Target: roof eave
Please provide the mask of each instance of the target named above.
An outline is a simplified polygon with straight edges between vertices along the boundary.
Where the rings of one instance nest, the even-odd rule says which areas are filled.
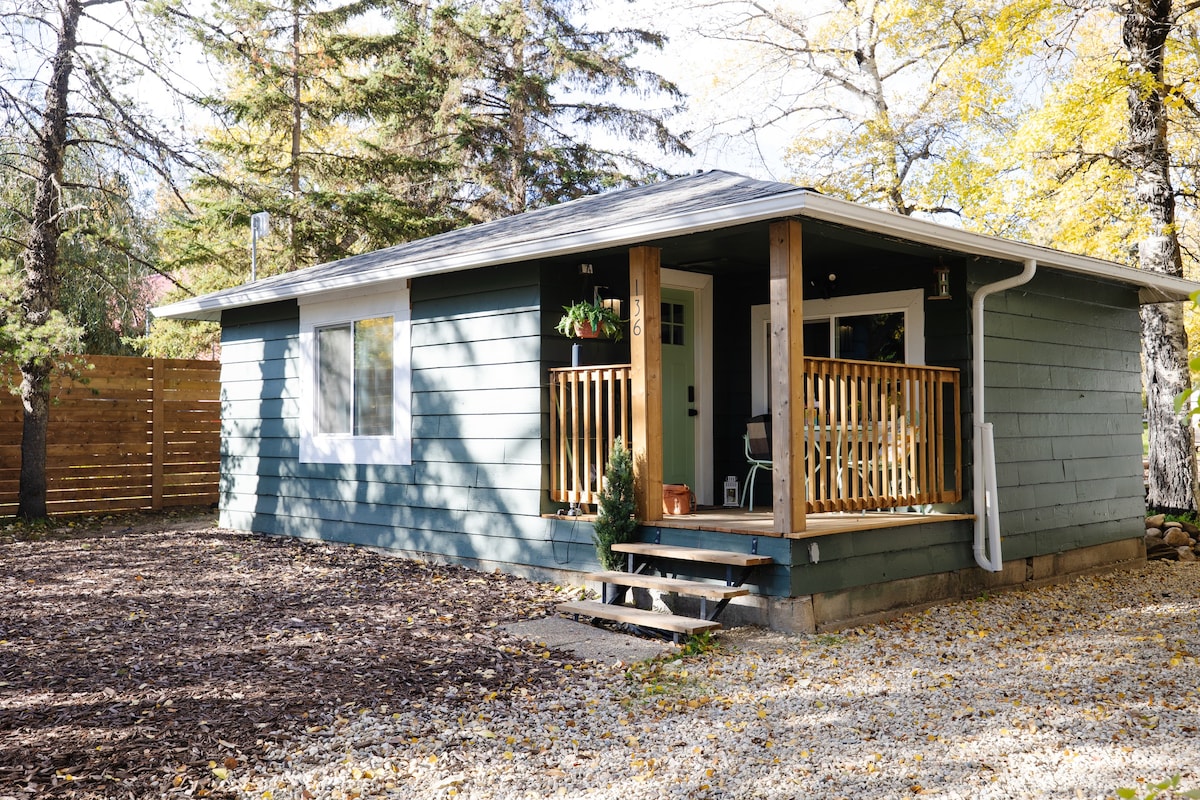
[[[1200,284],[1182,278],[1126,267],[1106,260],[1066,252],[1042,246],[975,233],[857,204],[823,195],[813,194],[805,203],[804,216],[962,253],[1020,263],[1034,258],[1040,266],[1089,275],[1139,287],[1139,301],[1143,304],[1189,300],[1192,293],[1200,289]]]
[[[715,208],[663,216],[595,230],[565,234],[498,247],[482,248],[419,261],[367,269],[325,280],[314,280],[297,291],[293,286],[276,292],[269,285],[256,290],[253,284],[236,293],[203,296],[152,309],[156,317],[167,318],[216,320],[224,310],[285,300],[421,276],[479,268],[540,258],[550,258],[604,248],[631,245],[669,236],[680,236],[800,213],[804,205],[804,197],[812,194],[810,190],[799,190]]]
[[[622,246],[790,216],[807,217],[961,253],[1018,262],[1033,258],[1045,267],[1080,273],[1139,287],[1139,302],[1152,303],[1186,300],[1200,285],[1183,279],[1122,266],[1103,260],[967,231],[860,205],[799,188],[793,191],[719,207],[667,215],[589,231],[575,232],[494,247],[485,247],[417,261],[392,264],[310,281],[298,286],[248,285],[240,290],[184,300],[151,310],[159,318],[218,320],[224,310],[294,299],[423,276]]]

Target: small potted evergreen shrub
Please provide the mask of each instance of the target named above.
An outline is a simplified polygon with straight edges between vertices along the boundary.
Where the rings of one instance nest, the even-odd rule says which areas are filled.
[[[594,523],[594,539],[598,559],[605,570],[621,570],[624,556],[611,550],[613,544],[635,541],[638,524],[635,518],[634,484],[632,455],[625,446],[621,437],[616,437],[610,453],[598,504],[598,516]]]
[[[593,302],[579,301],[568,306],[564,306],[564,314],[555,328],[559,333],[572,338],[596,338],[603,336],[618,341],[622,335],[621,319],[614,310],[603,305],[602,301]]]

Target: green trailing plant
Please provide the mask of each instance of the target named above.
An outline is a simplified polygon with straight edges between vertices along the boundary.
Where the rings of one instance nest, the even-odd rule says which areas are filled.
[[[603,305],[602,302],[579,301],[564,307],[564,314],[555,328],[559,333],[572,338],[581,338],[580,330],[586,326],[603,336],[617,341],[622,338],[622,329],[620,317],[614,310]]]
[[[635,518],[635,504],[632,454],[625,446],[621,437],[617,437],[610,453],[600,496],[598,515],[595,521],[593,538],[601,566],[607,570],[619,570],[622,564],[622,557],[610,549],[614,544],[630,542],[635,539],[638,524]]]

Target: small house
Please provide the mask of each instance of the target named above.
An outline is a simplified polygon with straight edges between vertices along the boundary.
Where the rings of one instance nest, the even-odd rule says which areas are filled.
[[[1198,287],[1191,282],[868,208],[795,186],[713,171],[564,203],[160,307],[158,317],[219,320],[222,327],[221,525],[237,529],[358,544],[418,557],[570,582],[597,568],[591,524],[607,454],[619,435],[633,450],[642,541],[765,556],[728,612],[778,629],[821,630],[935,601],[1128,564],[1144,558],[1139,305],[1184,300]],[[566,306],[581,299],[620,309],[624,337],[574,342],[554,330]]]

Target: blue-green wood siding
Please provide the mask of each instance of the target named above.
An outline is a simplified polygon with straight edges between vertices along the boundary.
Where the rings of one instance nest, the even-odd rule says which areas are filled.
[[[266,533],[347,542],[493,566],[582,569],[596,568],[590,524],[541,518],[545,498],[543,445],[545,380],[539,267],[527,264],[417,280],[412,284],[412,402],[413,464],[404,466],[304,464],[299,462],[298,307],[293,302],[228,313],[223,318],[223,427],[221,524]]]
[[[413,464],[408,466],[318,465],[298,461],[298,307],[290,302],[227,313],[223,321],[222,524],[256,531],[350,542],[514,569],[545,568],[584,570],[596,568],[589,523],[541,517],[553,508],[546,494],[547,369],[569,359],[569,342],[553,332],[559,306],[580,294],[579,277],[556,266],[520,265],[417,280],[412,286]],[[1142,507],[1138,312],[1135,291],[1091,280],[1043,271],[1030,285],[989,298],[986,319],[987,417],[995,425],[1005,560],[1044,555],[1140,535]],[[778,562],[751,579],[756,591],[777,596],[830,592],[973,567],[969,521],[833,535],[799,542],[760,536],[757,546]],[[973,264],[957,273],[953,300],[927,302],[926,359],[963,368],[964,417],[970,410],[969,298],[979,285],[1015,271],[1011,265]],[[724,284],[719,294],[719,384],[735,393],[718,395],[719,420],[735,432],[748,411],[747,377],[733,369],[730,347],[745,348],[749,320],[721,298],[736,296],[747,309],[757,292]],[[670,543],[742,549],[750,546],[749,536],[650,528],[643,535]],[[743,477],[737,436],[718,435],[718,477],[731,471]],[[627,344],[592,343],[584,358],[592,364],[626,359]],[[597,262],[594,280],[621,287],[621,263]],[[964,482],[970,496],[970,429],[965,424]],[[809,557],[814,543],[820,551],[816,564]]]
[[[1144,511],[1140,368],[1140,323],[1135,289],[1044,270],[1030,284],[987,299],[985,320],[986,416],[994,427],[1004,557],[1008,559],[1043,555],[1140,536]],[[981,269],[977,280],[993,280],[997,275]]]

